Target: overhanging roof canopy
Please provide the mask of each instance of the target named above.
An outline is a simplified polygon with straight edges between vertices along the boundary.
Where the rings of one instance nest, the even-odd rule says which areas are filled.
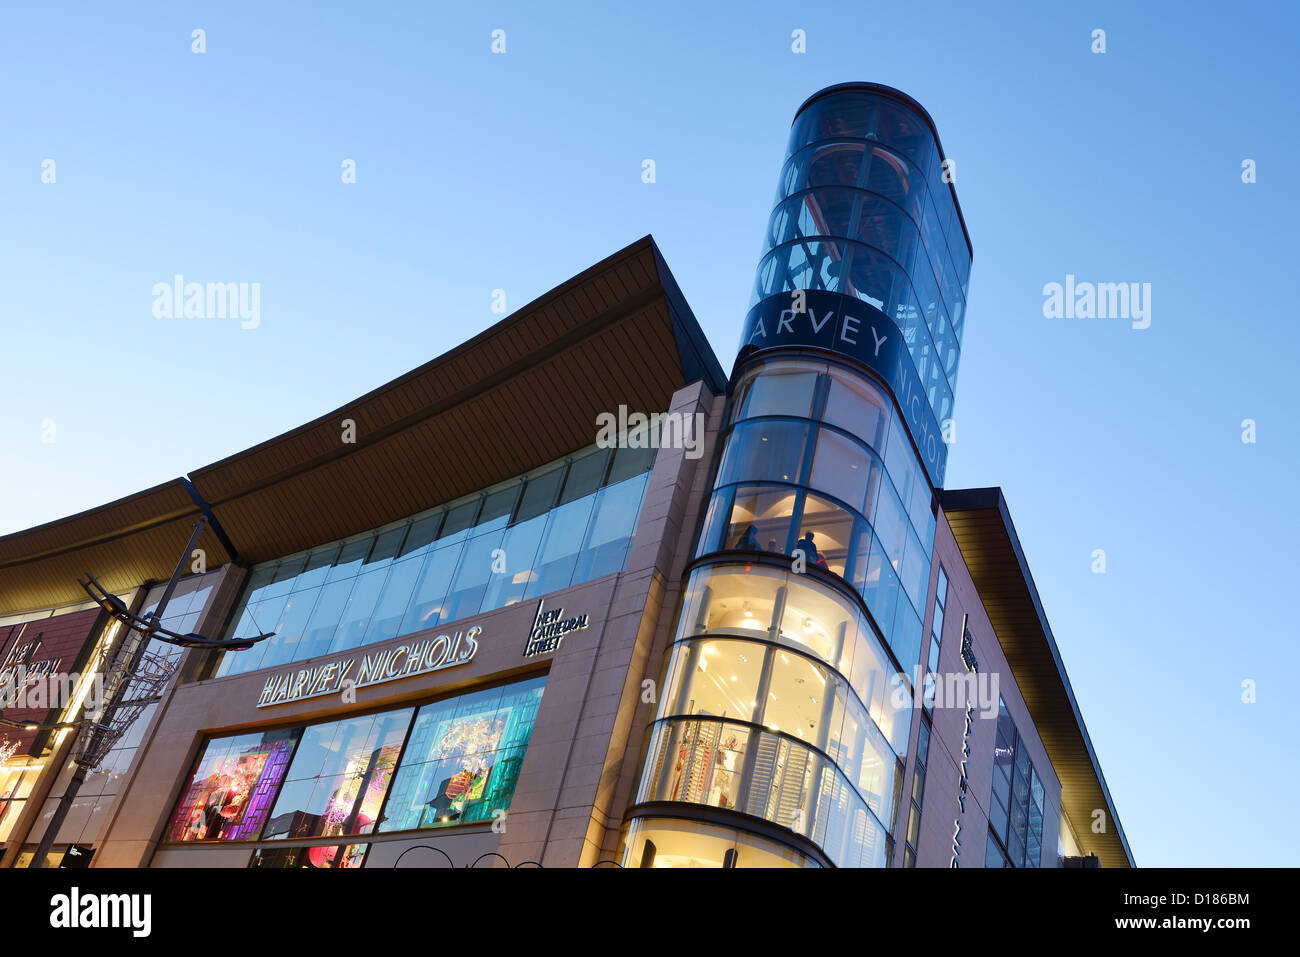
[[[459,347],[339,409],[258,446],[190,474],[192,480],[245,560],[257,562],[364,531],[504,480],[595,442],[597,415],[626,404],[631,411],[666,411],[673,391],[701,379],[717,394],[725,389],[725,376],[649,235],[581,273]],[[354,420],[356,444],[342,444],[342,421]]]
[[[1134,862],[1034,582],[1000,488],[949,490],[941,492],[941,506],[1062,787],[1062,807],[1074,826],[1084,851],[1098,855],[1104,867],[1130,867]],[[1093,809],[1106,809],[1107,831],[1098,835],[1091,831]]]
[[[124,592],[148,580],[167,579],[201,510],[208,505],[225,540],[208,531],[201,542],[212,568],[233,558],[254,563],[374,528],[529,470],[596,441],[596,415],[627,405],[630,411],[665,411],[673,391],[701,379],[715,394],[725,390],[726,377],[651,237],[647,236],[593,266],[448,353],[314,421],[179,479],[70,517],[0,538],[0,614],[57,606],[85,600],[76,578],[91,571],[109,591]],[[355,421],[355,444],[342,443],[344,419]]]
[[[61,606],[87,601],[87,594],[77,585],[77,579],[92,572],[110,593],[124,594],[147,581],[169,578],[201,512],[182,479],[177,479],[85,512],[0,538],[0,615]],[[205,549],[208,564],[214,568],[230,560],[229,554],[212,530],[205,530],[198,547]]]

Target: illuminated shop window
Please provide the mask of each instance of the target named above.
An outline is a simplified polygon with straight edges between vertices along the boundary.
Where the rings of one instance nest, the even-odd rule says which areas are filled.
[[[622,569],[640,513],[655,449],[590,449],[517,479],[375,531],[253,568],[225,637],[246,637],[270,630],[276,635],[247,650],[224,654],[217,675],[242,673],[380,642],[523,601]],[[494,558],[503,553],[506,569],[500,570]]]
[[[345,845],[325,845],[310,847],[282,848],[263,848],[256,851],[248,867],[279,869],[293,868],[312,869],[353,869],[362,867],[369,848],[369,844],[349,844]]]
[[[885,866],[892,846],[890,835],[900,798],[902,763],[910,721],[911,692],[855,603],[825,586],[793,573],[764,567],[723,564],[698,568],[690,578],[637,802],[668,802],[733,810],[765,819],[814,841],[839,866]]]
[[[508,810],[541,699],[545,681],[544,677],[429,704],[419,709],[379,828],[381,832],[445,826],[450,824],[493,820],[494,812]]]
[[[209,740],[172,816],[166,839],[171,842],[294,839],[356,835],[493,819],[493,812],[509,808],[546,680],[544,676],[435,702],[417,709],[405,708],[295,728]],[[364,843],[315,847],[303,857],[296,848],[263,857],[252,866],[359,867]],[[336,848],[343,857],[328,856]]]
[[[650,818],[633,820],[626,838],[623,866],[653,868],[772,868],[820,866],[815,860],[790,848],[745,832],[684,820]]]
[[[902,770],[891,744],[871,714],[869,705],[850,689],[845,678],[806,656],[777,646],[718,638],[677,644],[670,666],[664,715],[729,718],[800,739],[830,757],[880,819],[891,817],[895,776]],[[728,771],[738,771],[749,729],[737,726],[720,731],[716,745]],[[712,798],[674,787],[672,794],[661,794],[657,799],[731,807]],[[735,787],[726,791],[735,797]]]
[[[172,842],[246,840],[256,838],[265,822],[278,786],[283,779],[290,755],[300,733],[297,728],[214,739],[208,742],[173,813],[166,837]]]
[[[26,806],[26,802],[45,764],[41,761],[33,761],[8,755],[5,746],[9,741],[0,735],[0,753],[9,759],[0,764],[0,843],[6,841]]]
[[[372,833],[396,766],[403,739],[410,724],[412,708],[310,726],[304,730],[276,802],[262,835],[264,839]]]
[[[765,639],[818,659],[845,678],[897,755],[906,754],[911,704],[910,685],[893,665],[872,628],[850,600],[795,574],[757,566],[718,565],[697,569],[689,580],[678,630],[678,638],[713,635]],[[677,679],[670,677],[670,691],[660,700],[676,702],[671,693]]]
[[[638,803],[665,802],[701,805],[739,811],[775,823],[816,843],[838,867],[885,867],[891,844],[886,828],[838,767],[826,756],[784,735],[714,720],[668,719],[657,722]]]
[[[900,661],[914,661],[921,644],[921,605],[928,580],[935,527],[931,487],[900,420],[892,416],[892,401],[875,385],[830,363],[775,359],[746,371],[736,386],[736,425],[727,437],[716,485],[696,552],[699,557],[722,549],[787,554],[801,551],[808,563],[845,579],[861,595]]]
[[[723,548],[767,552],[785,555],[793,548],[792,524],[797,498],[796,490],[783,487],[741,487],[735,490],[730,516],[723,537]]]

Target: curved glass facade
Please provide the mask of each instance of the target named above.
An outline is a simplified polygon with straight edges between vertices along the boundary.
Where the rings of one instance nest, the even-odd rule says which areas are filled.
[[[884,312],[899,328],[937,421],[951,417],[971,267],[971,252],[950,184],[944,181],[943,160],[936,137],[924,116],[889,93],[849,89],[813,99],[795,119],[763,248],[751,304],[798,290],[823,290],[858,299]]]
[[[838,576],[862,596],[900,663],[916,662],[921,647],[921,623],[935,527],[931,488],[887,392],[868,377],[827,361],[776,359],[754,363],[738,379],[734,393],[732,424],[696,555],[725,551],[753,551],[789,556],[802,551],[806,562]]]
[[[673,802],[733,811],[784,827],[816,844],[836,866],[884,866],[897,807],[910,719],[910,691],[856,603],[795,573],[768,567],[724,564],[699,567],[691,577],[638,797],[638,804]]]
[[[624,866],[653,868],[794,867],[819,867],[818,862],[799,852],[750,835],[744,831],[687,820],[668,818],[640,818],[632,822],[625,843],[627,851]]]
[[[718,463],[643,768],[623,863],[658,867],[660,839],[670,846],[667,866],[739,866],[778,859],[793,867],[810,861],[810,843],[831,866],[887,866],[891,858],[912,709],[908,673],[920,661],[923,619],[936,525],[933,488],[941,483],[946,454],[936,447],[936,424],[951,415],[971,255],[932,127],[920,107],[888,88],[853,85],[824,92],[806,103],[795,121],[731,386]]]

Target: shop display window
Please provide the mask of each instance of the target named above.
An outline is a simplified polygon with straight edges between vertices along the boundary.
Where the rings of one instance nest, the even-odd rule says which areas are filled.
[[[215,738],[207,743],[171,818],[166,839],[176,842],[249,840],[258,837],[299,735],[299,728]]]
[[[264,839],[364,834],[372,832],[381,810],[413,712],[410,708],[309,726],[302,736],[263,834]]]
[[[282,869],[291,868],[314,869],[353,869],[362,867],[369,848],[369,844],[350,844],[346,845],[325,845],[309,847],[279,848],[263,848],[256,851],[249,866],[258,869]]]
[[[494,813],[509,807],[545,684],[542,677],[426,705],[418,710],[408,744],[399,764],[388,807],[379,826],[380,832],[436,827],[459,823],[492,820]]]

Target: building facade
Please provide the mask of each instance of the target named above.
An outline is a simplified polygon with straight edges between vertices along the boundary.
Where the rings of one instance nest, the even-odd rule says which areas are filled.
[[[1081,859],[1126,867],[1132,860],[1000,491],[944,489],[947,444],[971,268],[971,245],[932,119],[914,100],[879,84],[849,84],[819,92],[797,112],[735,365],[727,377],[649,236],[604,260],[448,354],[299,429],[125,501],[0,541],[0,623],[74,607],[76,576],[88,569],[135,610],[156,609],[189,527],[203,517],[202,562],[177,588],[163,614],[176,630],[229,639],[274,636],[225,653],[157,647],[173,675],[85,785],[71,785],[72,728],[25,743],[26,759],[5,769],[4,865],[24,866],[48,836],[47,865],[288,867],[501,866],[1052,866]],[[79,614],[101,663],[111,659],[94,609]]]

